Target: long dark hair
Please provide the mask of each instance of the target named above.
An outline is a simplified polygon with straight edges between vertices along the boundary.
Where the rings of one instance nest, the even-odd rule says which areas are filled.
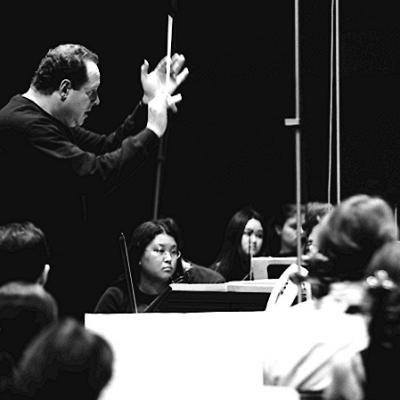
[[[240,251],[241,247],[241,240],[245,226],[250,219],[254,219],[259,220],[264,229],[264,223],[261,214],[250,206],[246,206],[235,213],[231,218],[227,226],[222,246],[214,262],[212,263],[211,268],[222,274],[227,281],[241,279],[247,275],[249,271],[249,258],[247,257]],[[260,251],[257,256],[265,255],[264,246],[265,241],[264,240]]]

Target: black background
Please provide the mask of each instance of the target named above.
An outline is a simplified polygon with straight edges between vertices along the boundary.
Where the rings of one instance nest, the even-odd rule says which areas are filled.
[[[295,139],[293,130],[284,126],[284,119],[294,115],[294,1],[233,1],[202,2],[185,0],[179,2],[173,25],[173,50],[185,55],[190,74],[179,90],[183,97],[178,114],[170,116],[166,138],[166,161],[163,169],[159,215],[174,217],[183,231],[185,256],[200,264],[208,265],[213,261],[221,244],[225,227],[232,214],[242,206],[251,204],[269,218],[275,206],[287,201],[295,201]],[[4,105],[12,95],[26,91],[33,73],[46,51],[60,43],[74,42],[83,44],[99,54],[102,79],[99,108],[94,108],[84,127],[103,133],[111,132],[141,99],[140,66],[146,57],[152,69],[167,52],[167,1],[144,0],[133,2],[59,3],[5,7],[1,17],[2,79],[0,102]],[[345,0],[340,3],[340,40],[341,184],[342,198],[361,192],[381,195],[396,206],[399,195],[399,136],[400,30],[395,1],[377,1]],[[327,201],[331,22],[331,2],[326,0],[300,0],[300,32],[302,201]],[[153,217],[156,175],[156,154],[152,155],[131,182],[108,197],[89,201],[88,216],[94,230],[101,233],[92,260],[98,270],[102,270],[103,285],[121,270],[118,248],[118,233],[124,231],[128,236],[137,224]],[[335,159],[333,159],[332,194],[335,203]]]

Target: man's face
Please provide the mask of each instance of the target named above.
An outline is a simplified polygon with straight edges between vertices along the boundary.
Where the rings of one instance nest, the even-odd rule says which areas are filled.
[[[97,91],[100,84],[100,73],[97,65],[91,61],[87,61],[86,64],[88,77],[88,81],[78,90],[72,89],[69,90],[67,98],[63,106],[63,121],[68,127],[82,126],[86,118],[94,105],[98,105],[100,102]]]

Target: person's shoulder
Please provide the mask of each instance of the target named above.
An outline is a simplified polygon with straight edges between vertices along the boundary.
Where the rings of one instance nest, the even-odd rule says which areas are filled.
[[[189,264],[188,268],[187,266],[185,273],[190,283],[221,283],[225,282],[225,278],[218,272],[210,268],[196,264],[189,262],[191,263],[185,262]]]
[[[214,261],[208,268],[215,271],[218,271],[221,265],[221,260],[217,260],[219,261]]]
[[[0,125],[5,125],[3,124],[8,123],[12,120],[19,108],[23,102],[23,97],[20,95],[15,95],[9,99],[7,103],[3,105],[0,109]]]
[[[119,303],[123,302],[124,298],[124,293],[122,289],[122,288],[115,286],[109,286],[104,292],[102,296],[102,300],[113,301]]]
[[[19,94],[14,94],[16,95],[11,96],[6,103],[3,104],[0,108],[0,112],[2,113],[9,108],[14,107],[16,107],[24,101],[24,100],[23,96]]]
[[[113,313],[124,312],[125,295],[123,291],[120,287],[114,286],[109,286],[105,291],[96,305],[94,312],[97,313]]]
[[[17,112],[24,111],[38,107],[32,101],[19,94],[18,94],[11,97],[6,104],[3,105],[0,109],[0,114],[2,117],[6,116],[10,116]]]
[[[57,125],[57,120],[40,108],[37,104],[21,95],[14,95],[9,101],[9,102],[0,109],[0,127],[12,128],[14,130],[25,130],[28,134],[37,130],[38,127],[40,132],[44,126],[48,127],[52,125],[52,124]]]

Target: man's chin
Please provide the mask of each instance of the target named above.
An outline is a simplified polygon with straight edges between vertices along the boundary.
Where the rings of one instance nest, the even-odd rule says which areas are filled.
[[[80,121],[77,121],[76,126],[82,126],[85,122],[85,121],[88,116],[89,115],[85,114],[78,120]]]
[[[84,125],[85,121],[86,118],[82,118],[82,119],[76,122],[73,127],[80,127]]]

